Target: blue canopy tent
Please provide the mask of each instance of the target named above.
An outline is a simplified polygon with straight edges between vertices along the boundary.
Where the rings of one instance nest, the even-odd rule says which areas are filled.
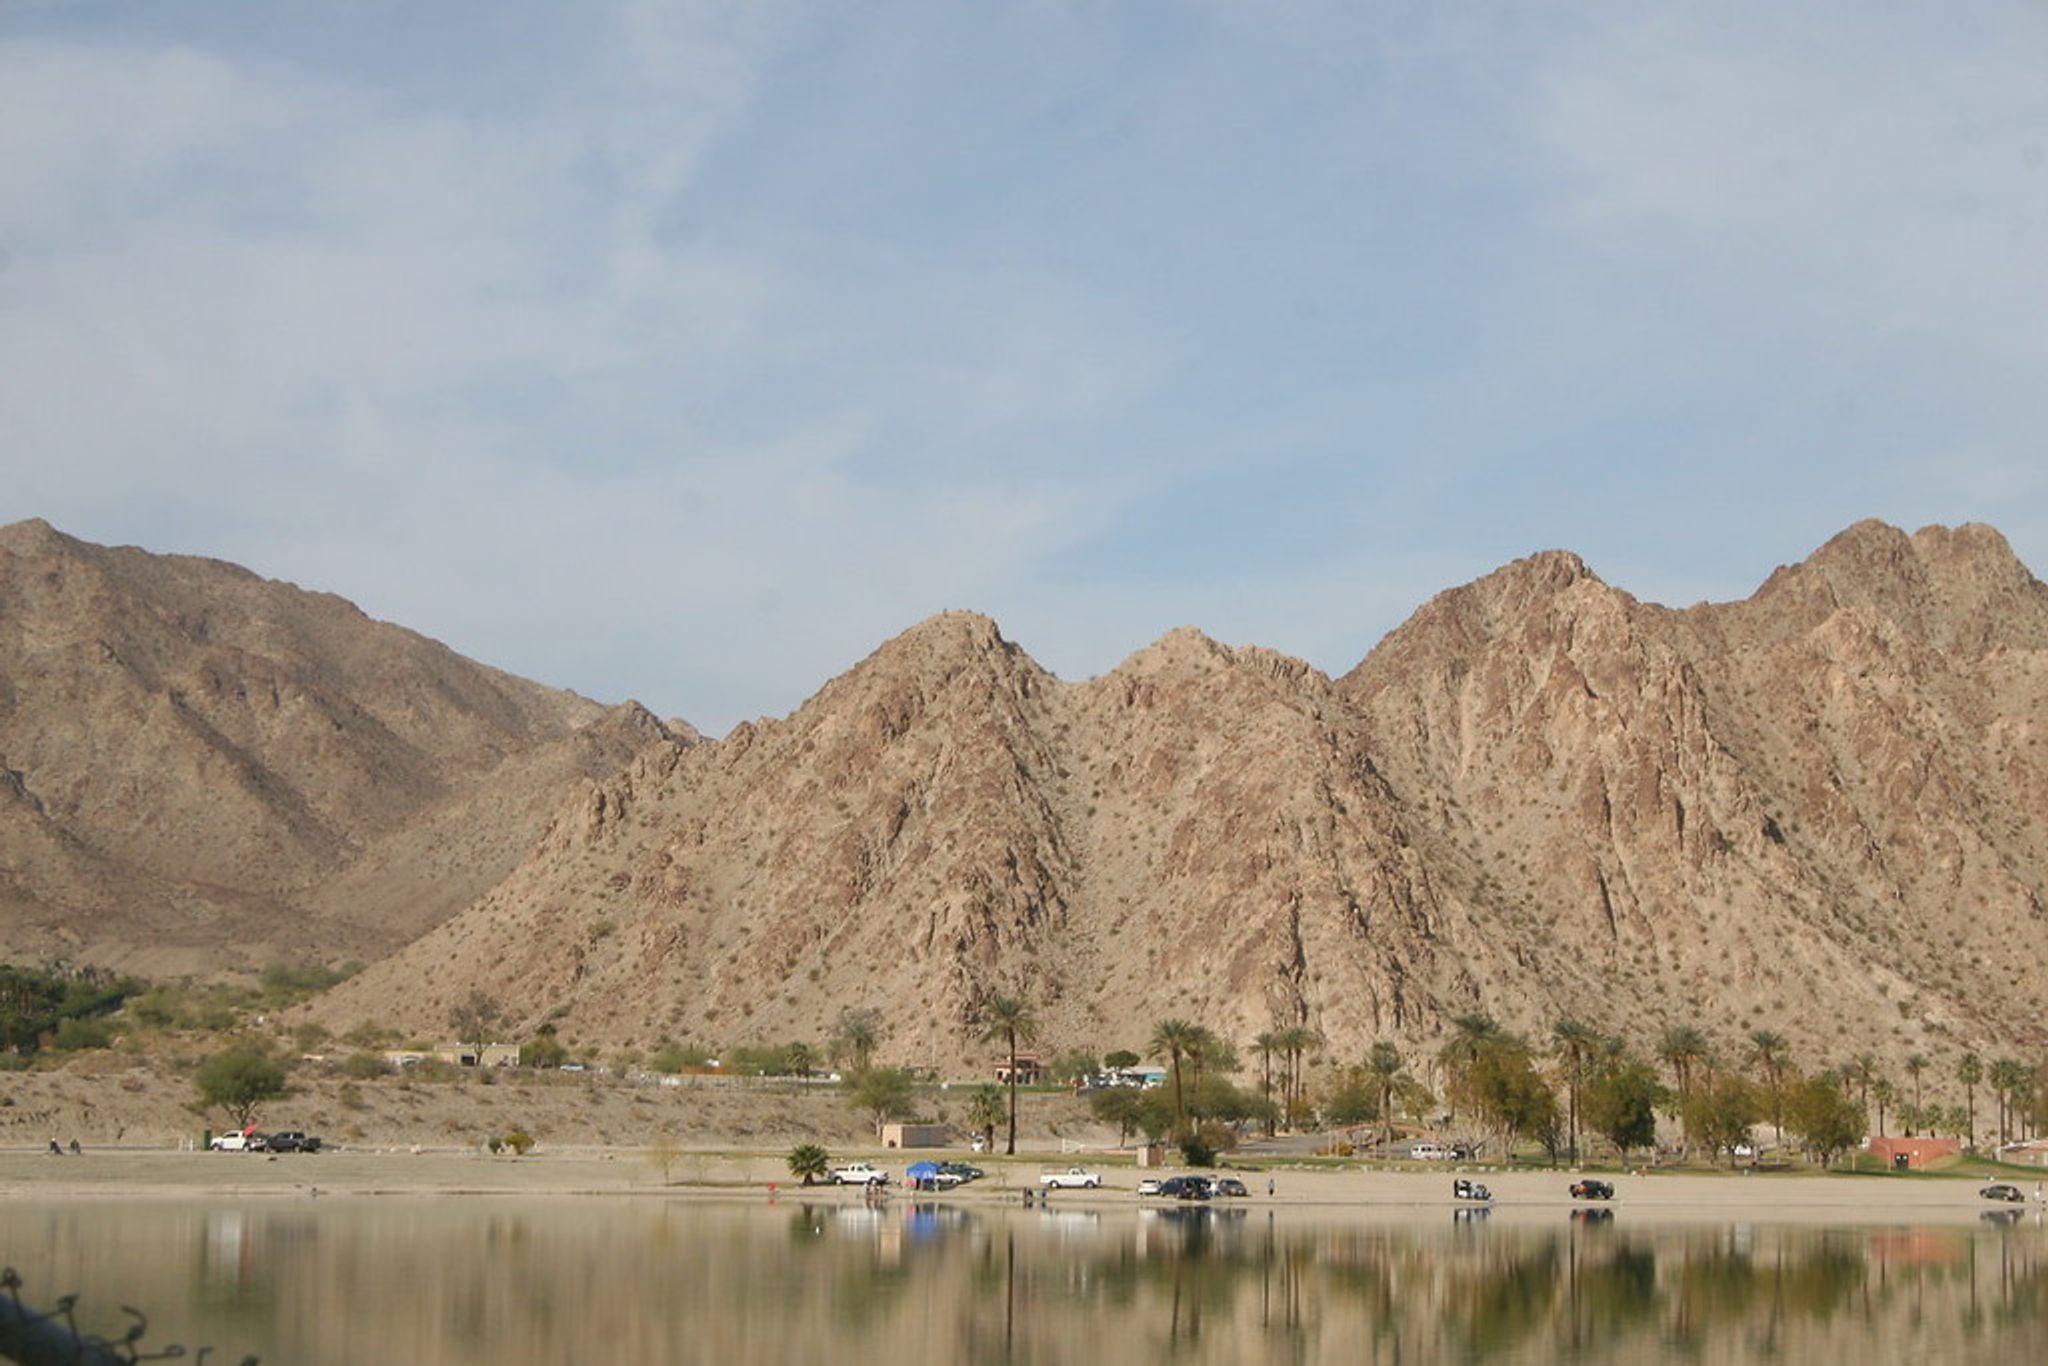
[[[906,1168],[904,1180],[907,1188],[914,1190],[938,1190],[939,1164],[931,1161],[922,1161],[910,1165]]]

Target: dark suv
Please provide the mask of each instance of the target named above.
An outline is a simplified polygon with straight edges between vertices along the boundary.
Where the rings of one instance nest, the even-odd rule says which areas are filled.
[[[1205,1201],[1210,1199],[1212,1194],[1208,1178],[1197,1175],[1184,1175],[1170,1178],[1161,1183],[1158,1194],[1162,1197],[1188,1200]]]
[[[1574,1199],[1585,1200],[1608,1200],[1614,1198],[1614,1187],[1610,1182],[1589,1178],[1585,1178],[1571,1184],[1570,1193]]]
[[[301,1131],[278,1131],[268,1135],[265,1142],[265,1150],[272,1153],[293,1152],[319,1152],[322,1141],[316,1136],[309,1135]]]

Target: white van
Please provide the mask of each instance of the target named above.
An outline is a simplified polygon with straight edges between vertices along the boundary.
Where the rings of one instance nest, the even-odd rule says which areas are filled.
[[[1452,1155],[1449,1149],[1442,1145],[1434,1143],[1417,1143],[1412,1146],[1409,1155],[1415,1161],[1449,1161]]]

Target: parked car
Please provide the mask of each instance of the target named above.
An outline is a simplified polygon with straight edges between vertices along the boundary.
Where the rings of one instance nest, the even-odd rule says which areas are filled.
[[[1099,1174],[1077,1167],[1072,1167],[1064,1171],[1041,1173],[1037,1184],[1046,1189],[1082,1188],[1091,1189],[1098,1188],[1102,1182]]]
[[[1585,1200],[1608,1200],[1614,1198],[1614,1188],[1611,1183],[1596,1179],[1584,1178],[1573,1183],[1570,1188],[1570,1194],[1574,1199]]]
[[[1212,1195],[1219,1197],[1248,1197],[1250,1191],[1241,1180],[1233,1177],[1213,1177],[1209,1179]]]
[[[266,1153],[318,1153],[320,1140],[298,1128],[282,1128],[272,1135],[266,1135],[262,1144]]]
[[[978,1179],[985,1175],[983,1170],[970,1164],[953,1161],[943,1161],[938,1164],[941,1182],[948,1185],[958,1185]]]
[[[1137,1185],[1136,1192],[1138,1196],[1159,1196],[1162,1192],[1162,1182],[1160,1178],[1148,1177],[1140,1180]]]
[[[1995,1183],[1986,1186],[1980,1190],[1980,1195],[1983,1199],[2010,1202],[2022,1202],[2026,1199],[2023,1191],[2018,1186],[2008,1183]]]
[[[890,1179],[887,1172],[862,1161],[835,1168],[830,1171],[830,1183],[836,1185],[854,1184],[867,1185],[886,1185]]]
[[[1454,1198],[1462,1200],[1489,1201],[1493,1198],[1491,1192],[1484,1184],[1464,1178],[1456,1178],[1454,1182]]]
[[[244,1129],[214,1136],[209,1145],[213,1151],[264,1151],[266,1136],[256,1130],[255,1126],[251,1125]]]
[[[1209,1201],[1212,1193],[1207,1178],[1197,1175],[1183,1175],[1169,1178],[1160,1183],[1158,1193],[1162,1198]]]
[[[1451,1153],[1450,1149],[1441,1144],[1431,1143],[1415,1143],[1410,1149],[1409,1155],[1412,1160],[1423,1161],[1440,1161],[1449,1160]]]
[[[321,1138],[295,1130],[273,1132],[265,1137],[265,1150],[273,1153],[296,1152],[318,1152],[321,1147]]]

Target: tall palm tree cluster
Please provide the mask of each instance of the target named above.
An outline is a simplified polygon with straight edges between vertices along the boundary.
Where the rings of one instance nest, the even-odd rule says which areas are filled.
[[[1868,1052],[1813,1072],[1799,1069],[1782,1034],[1753,1028],[1731,1049],[1692,1025],[1670,1025],[1645,1054],[1575,1018],[1558,1019],[1540,1040],[1512,1032],[1484,1013],[1451,1018],[1445,1039],[1432,1054],[1407,1057],[1393,1041],[1376,1041],[1358,1062],[1324,1058],[1323,1085],[1312,1090],[1309,1062],[1325,1040],[1305,1022],[1262,1032],[1249,1042],[1260,1068],[1256,1095],[1238,1089],[1228,1078],[1241,1069],[1236,1049],[1212,1029],[1181,1017],[1155,1022],[1144,1052],[1167,1065],[1164,1095],[1148,1097],[1119,1087],[1092,1095],[1096,1113],[1125,1131],[1207,1144],[1234,1141],[1238,1128],[1256,1122],[1267,1130],[1372,1124],[1382,1148],[1393,1143],[1398,1116],[1414,1130],[1461,1137],[1476,1150],[1502,1154],[1521,1142],[1576,1161],[1593,1135],[1621,1154],[1655,1145],[1660,1115],[1674,1126],[1683,1152],[1737,1158],[1765,1123],[1779,1145],[1790,1136],[1824,1162],[1870,1135],[1952,1135],[1975,1147],[1979,1137],[1979,1088],[1994,1102],[1986,1135],[2002,1145],[2018,1133],[2048,1129],[2048,1067],[1962,1054],[1950,1075],[1963,1094],[1959,1106],[1928,1099],[1929,1057],[1911,1053],[1895,1078]],[[995,995],[979,1007],[980,1038],[1004,1048],[1008,1105],[991,1086],[975,1098],[975,1126],[987,1133],[1007,1119],[1006,1153],[1016,1152],[1020,1050],[1039,1041],[1042,1026],[1034,1006],[1021,996]],[[831,1038],[831,1053],[857,1074],[869,1073],[882,1033],[881,1017],[870,1009],[841,1014]],[[1077,1086],[1096,1064],[1076,1054]]]
[[[1814,1072],[1799,1069],[1783,1034],[1753,1028],[1731,1049],[1689,1024],[1668,1027],[1645,1055],[1577,1019],[1559,1019],[1540,1043],[1508,1030],[1486,1014],[1452,1018],[1445,1043],[1413,1069],[1396,1044],[1379,1040],[1360,1064],[1338,1066],[1328,1086],[1312,1098],[1303,1058],[1323,1041],[1306,1025],[1260,1033],[1250,1045],[1259,1062],[1259,1113],[1267,1127],[1374,1121],[1381,1145],[1392,1142],[1397,1112],[1405,1112],[1418,1129],[1431,1113],[1482,1150],[1504,1151],[1518,1142],[1537,1144],[1555,1157],[1579,1158],[1592,1135],[1622,1154],[1656,1144],[1660,1115],[1674,1124],[1682,1151],[1736,1159],[1766,1123],[1778,1145],[1792,1137],[1812,1155],[1827,1161],[1872,1134],[1949,1134],[1976,1144],[1976,1087],[1986,1085],[1996,1100],[1997,1138],[2003,1144],[2028,1116],[2048,1128],[2048,1068],[2031,1069],[2010,1058],[1988,1066],[1966,1054],[1953,1074],[1964,1090],[1964,1105],[1946,1106],[1927,1100],[1926,1080],[1933,1063],[1921,1053],[1908,1056],[1896,1080],[1868,1053]],[[1146,1050],[1167,1064],[1170,1132],[1181,1135],[1204,1117],[1190,1096],[1207,1067],[1214,1074],[1219,1041],[1210,1030],[1186,1020],[1169,1018],[1156,1024]]]

